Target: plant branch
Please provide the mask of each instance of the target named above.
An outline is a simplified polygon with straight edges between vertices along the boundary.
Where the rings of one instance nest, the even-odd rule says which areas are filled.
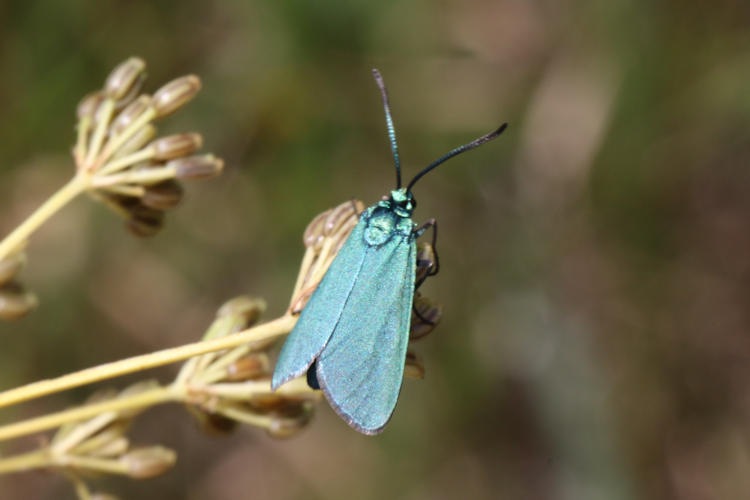
[[[68,423],[88,419],[109,412],[114,412],[126,410],[135,410],[170,401],[181,399],[182,395],[168,386],[166,387],[157,387],[129,396],[120,397],[100,402],[77,407],[12,424],[0,426],[0,441],[12,439],[61,426]]]
[[[240,332],[208,341],[201,341],[109,363],[86,369],[56,378],[36,382],[0,393],[0,408],[8,406],[54,393],[126,374],[140,371],[184,360],[194,356],[227,349],[247,343],[270,338],[288,333],[297,321],[296,316],[284,315],[274,320]]]
[[[48,219],[58,211],[65,205],[86,189],[88,184],[88,176],[82,174],[78,174],[48,199],[39,207],[23,222],[0,242],[0,262],[21,246],[29,237],[32,233],[36,230]]]

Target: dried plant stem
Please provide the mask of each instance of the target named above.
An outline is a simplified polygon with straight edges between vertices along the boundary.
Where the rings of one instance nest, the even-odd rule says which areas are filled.
[[[7,458],[0,460],[0,474],[34,469],[39,468],[40,464],[47,462],[49,453],[47,449],[40,451],[35,451]]]
[[[57,427],[70,422],[80,421],[109,412],[139,409],[171,401],[178,401],[185,398],[185,391],[175,386],[157,387],[133,395],[81,406],[12,424],[0,426],[0,441],[11,439]],[[4,471],[4,460],[0,460],[0,474]]]
[[[93,470],[104,473],[126,475],[128,471],[125,465],[107,458],[87,457],[71,455],[61,456],[56,456],[48,450],[42,450],[28,453],[0,460],[0,474],[4,474],[29,470],[37,469],[54,465]]]
[[[86,175],[78,174],[48,199],[39,207],[23,222],[14,230],[0,242],[0,261],[4,260],[9,255],[23,245],[32,233],[36,230],[48,219],[87,188],[90,178]]]
[[[194,356],[227,349],[251,342],[262,340],[288,333],[296,322],[297,318],[287,314],[267,323],[223,337],[184,345],[93,367],[52,379],[36,382],[0,393],[0,408],[65,390],[131,373],[181,361]]]

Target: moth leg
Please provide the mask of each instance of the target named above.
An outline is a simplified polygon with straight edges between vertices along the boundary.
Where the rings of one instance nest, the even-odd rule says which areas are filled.
[[[439,271],[439,259],[436,246],[437,238],[437,222],[434,218],[428,220],[421,226],[415,230],[416,237],[420,236],[429,229],[432,228],[432,240],[431,244],[435,258],[435,263],[425,276],[422,277],[415,285],[415,290],[416,292],[428,277],[435,276]],[[412,309],[415,315],[422,321],[433,326],[435,324],[421,315],[414,305],[412,305]]]
[[[433,218],[428,220],[421,226],[415,230],[416,237],[419,237],[430,228],[433,230],[432,235],[432,240],[431,244],[435,257],[435,263],[425,276],[420,279],[415,285],[415,292],[421,286],[428,277],[435,276],[439,271],[439,259],[436,245],[437,239],[437,233],[438,227],[436,219]]]

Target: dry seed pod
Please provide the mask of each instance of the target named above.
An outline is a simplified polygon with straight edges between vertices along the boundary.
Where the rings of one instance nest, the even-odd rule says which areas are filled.
[[[276,410],[270,413],[270,424],[266,430],[269,435],[275,438],[287,438],[296,434],[304,428],[311,420],[313,413],[313,405],[308,402],[291,402]]]
[[[158,117],[163,117],[177,110],[191,100],[201,88],[201,83],[199,78],[194,75],[188,75],[176,79],[166,84],[154,93],[153,101]]]
[[[410,331],[410,340],[416,340],[424,337],[433,331],[439,322],[443,311],[443,306],[435,301],[423,296],[416,291],[414,299],[413,307],[419,314],[412,312]]]
[[[331,210],[324,223],[323,232],[325,236],[329,236],[333,234],[347,222],[350,217],[356,217],[363,209],[362,203],[357,200],[350,200],[339,205]]]
[[[417,379],[423,379],[425,374],[424,366],[421,358],[415,352],[411,351],[407,351],[406,356],[404,372],[404,377],[412,378]]]
[[[38,304],[38,300],[34,294],[25,290],[21,285],[13,282],[9,282],[0,287],[0,319],[5,320],[13,320],[18,319],[24,316],[34,309]]]
[[[211,178],[217,176],[222,172],[224,164],[222,160],[210,154],[206,155],[190,156],[173,160],[167,163],[166,167],[175,169],[175,176],[180,179],[197,180]]]
[[[127,467],[129,476],[136,479],[144,479],[154,477],[163,474],[173,466],[176,461],[176,454],[173,450],[159,446],[135,449],[121,457],[119,461]]]
[[[187,407],[191,414],[198,420],[203,431],[210,435],[225,435],[235,430],[238,424],[236,420],[231,419],[222,415],[214,413],[189,405]]]
[[[119,500],[119,498],[111,494],[104,492],[95,492],[90,495],[90,500]]]
[[[131,57],[116,67],[106,79],[105,88],[105,94],[110,98],[116,101],[120,100],[128,94],[138,91],[142,82],[146,65],[142,59],[135,57]]]
[[[26,257],[24,252],[17,252],[0,261],[0,285],[9,281],[26,265]]]
[[[256,323],[266,308],[266,302],[262,299],[246,296],[240,296],[229,300],[220,307],[217,312],[217,317],[232,315],[233,316],[244,316],[246,329]]]
[[[77,118],[82,119],[88,117],[93,119],[104,97],[103,93],[100,91],[96,91],[85,96],[79,103],[77,110]]]
[[[201,135],[197,133],[185,133],[167,136],[159,139],[153,142],[152,146],[154,150],[154,159],[160,161],[165,161],[170,160],[188,155],[192,153],[196,150],[202,147],[203,140]]]
[[[126,224],[127,229],[133,234],[140,237],[151,237],[158,233],[163,228],[164,222],[164,212],[142,205],[136,205],[129,210],[131,215]]]
[[[156,134],[156,127],[151,124],[146,124],[145,126],[141,127],[121,146],[117,150],[113,157],[114,159],[136,152],[153,139]]]
[[[180,184],[173,180],[168,180],[146,187],[144,195],[141,198],[141,202],[147,207],[157,210],[166,210],[175,207],[181,200],[183,196],[183,190]]]
[[[226,371],[225,381],[242,381],[255,379],[263,376],[267,376],[271,373],[269,360],[267,354],[263,352],[249,354],[240,358],[227,366]]]
[[[332,210],[330,209],[318,215],[309,223],[303,235],[303,243],[305,247],[312,247],[317,250],[320,246],[325,236],[323,230],[325,222]]]
[[[144,113],[152,104],[152,98],[147,95],[141,95],[122,110],[114,120],[111,126],[111,134],[116,135],[124,130]]]

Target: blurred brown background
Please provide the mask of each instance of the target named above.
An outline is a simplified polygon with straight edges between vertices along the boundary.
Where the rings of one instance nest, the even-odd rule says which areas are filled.
[[[416,220],[439,219],[442,272],[423,289],[447,308],[439,329],[418,346],[427,370],[425,381],[406,381],[393,419],[381,437],[359,436],[322,404],[311,426],[292,440],[275,441],[253,427],[219,439],[203,435],[181,407],[161,407],[144,415],[134,431],[138,441],[162,443],[179,451],[178,465],[170,474],[151,480],[102,479],[95,486],[126,498],[299,499],[729,499],[750,497],[750,66],[750,4],[742,1],[672,1],[554,2],[513,0],[204,2],[199,0],[153,1],[0,2],[0,229],[5,234],[70,176],[75,106],[82,95],[99,87],[112,66],[135,54],[148,61],[148,91],[183,73],[199,73],[205,89],[186,109],[163,123],[161,131],[201,130],[207,149],[225,158],[228,168],[222,178],[190,186],[185,204],[169,215],[166,229],[153,240],[137,240],[102,206],[81,198],[54,218],[33,238],[23,281],[40,296],[41,308],[22,322],[0,325],[0,387],[5,388],[199,338],[220,303],[243,292],[267,298],[270,318],[284,311],[302,253],[301,234],[311,216],[352,196],[370,203],[393,187],[394,178],[380,100],[369,68],[380,67],[388,85],[407,179],[442,153],[507,121],[512,125],[502,138],[441,167],[418,184]],[[0,498],[73,499],[71,487],[56,476],[34,473],[0,478]],[[78,403],[93,389],[89,387],[1,412],[4,422]],[[34,445],[31,440],[6,446],[5,454]],[[176,367],[155,372],[166,379]]]

